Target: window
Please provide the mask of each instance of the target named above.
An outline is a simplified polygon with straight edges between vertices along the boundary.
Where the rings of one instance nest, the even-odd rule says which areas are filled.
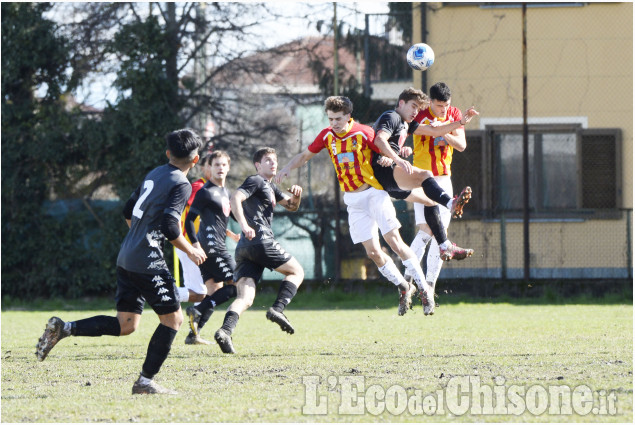
[[[578,192],[576,153],[576,134],[572,132],[565,133],[534,133],[529,135],[528,145],[529,165],[529,203],[531,211],[541,211],[559,209],[575,209],[578,204]],[[494,134],[494,155],[496,161],[494,165],[494,191],[493,208],[498,211],[523,211],[523,134],[500,132]]]
[[[529,193],[530,211],[534,217],[588,214],[596,210],[613,210],[621,207],[621,133],[619,129],[583,129],[580,124],[562,125],[535,124],[529,126]],[[509,216],[522,215],[523,208],[522,125],[490,125],[483,131],[466,131],[467,149],[453,158],[452,172],[455,192],[467,185],[471,186],[474,193],[470,208],[466,209],[466,216],[484,216],[495,217],[503,213]]]

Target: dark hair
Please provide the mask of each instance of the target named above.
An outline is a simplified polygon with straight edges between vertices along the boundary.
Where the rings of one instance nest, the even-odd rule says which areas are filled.
[[[202,145],[202,141],[199,135],[191,129],[181,129],[172,132],[167,135],[166,138],[167,149],[170,151],[172,159],[178,162],[191,162],[197,154]]]
[[[344,112],[344,114],[351,114],[353,110],[353,104],[349,98],[344,96],[330,96],[325,101],[325,111],[340,112]]]
[[[443,82],[439,82],[430,87],[430,98],[436,100],[444,102],[448,102],[451,98],[451,91],[449,87]]]
[[[403,90],[399,96],[397,104],[402,100],[407,104],[410,100],[414,100],[421,108],[428,100],[428,96],[420,90],[412,87]]]
[[[216,150],[205,156],[200,162],[202,166],[209,165],[211,165],[214,159],[218,158],[223,157],[227,158],[228,164],[231,164],[231,159],[229,155],[226,151],[220,150]]]
[[[274,154],[277,156],[276,150],[273,148],[267,147],[263,147],[265,148],[262,148],[257,151],[256,152],[253,157],[253,163],[260,163],[263,157],[267,154]]]

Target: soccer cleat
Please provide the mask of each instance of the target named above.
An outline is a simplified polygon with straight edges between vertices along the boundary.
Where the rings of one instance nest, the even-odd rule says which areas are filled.
[[[220,348],[223,353],[231,354],[235,353],[231,336],[224,329],[220,328],[215,333],[214,337]]]
[[[401,316],[405,315],[408,309],[412,307],[412,295],[416,292],[416,288],[410,283],[409,284],[408,290],[404,291],[399,291],[400,294],[398,311],[398,315]]]
[[[429,286],[427,290],[420,290],[418,295],[423,305],[424,315],[434,315],[435,302],[433,292]]]
[[[51,317],[48,321],[42,337],[40,337],[36,346],[36,356],[39,361],[43,361],[47,356],[51,350],[61,339],[70,335],[70,333],[64,333],[64,327],[65,323],[59,317]]]
[[[194,335],[193,333],[189,333],[185,340],[185,344],[188,345],[210,345],[211,343],[197,335]]]
[[[174,395],[178,394],[176,391],[165,388],[153,381],[153,380],[146,384],[140,383],[140,377],[133,385],[132,390],[132,394],[169,394]]]
[[[454,197],[451,210],[452,218],[461,218],[463,213],[463,208],[470,200],[472,195],[472,191],[471,187],[467,186],[461,191],[461,193]]]
[[[294,334],[294,329],[284,314],[275,310],[271,306],[266,314],[266,318],[271,321],[278,324],[282,330],[290,334]]]
[[[455,243],[451,243],[450,247],[446,249],[439,247],[440,251],[440,257],[442,261],[449,261],[453,259],[458,260],[462,260],[473,255],[474,251],[473,249],[467,249],[459,247]]]
[[[202,316],[200,312],[193,306],[189,306],[186,310],[186,313],[189,319],[190,328],[192,333],[196,336],[198,336],[198,326],[201,316]]]

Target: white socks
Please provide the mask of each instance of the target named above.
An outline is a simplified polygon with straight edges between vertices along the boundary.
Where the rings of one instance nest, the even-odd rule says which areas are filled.
[[[391,282],[396,286],[407,285],[407,283],[403,276],[395,264],[389,257],[383,267],[378,267],[379,272]]]
[[[425,248],[428,243],[433,237],[433,236],[421,230],[420,229],[415,236],[412,243],[411,243],[410,247],[414,252],[418,258],[419,262],[421,261],[425,252]]]
[[[425,276],[419,262],[416,258],[411,258],[406,260],[402,260],[403,263],[406,269],[406,274],[413,277],[416,283],[418,288],[421,290],[425,289]]]

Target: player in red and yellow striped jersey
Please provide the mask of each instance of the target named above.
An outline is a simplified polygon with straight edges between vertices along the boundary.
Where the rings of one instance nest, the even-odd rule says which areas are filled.
[[[396,216],[396,212],[388,194],[377,181],[371,165],[372,153],[378,151],[373,142],[375,133],[372,128],[356,123],[351,117],[353,104],[346,96],[332,96],[325,100],[325,110],[331,126],[322,130],[306,150],[296,156],[284,167],[280,170],[275,178],[276,184],[289,175],[292,169],[301,167],[323,149],[328,150],[344,195],[343,200],[347,206],[350,237],[355,244],[362,243],[367,255],[377,266],[381,274],[398,287],[400,295],[398,314],[403,316],[411,305],[411,298],[415,288],[408,283],[389,255],[383,252],[380,245],[378,230],[381,230],[384,239],[392,249],[402,260],[408,271],[425,284],[425,277],[415,255],[403,241],[399,232],[401,225]],[[434,301],[430,292],[429,301]]]
[[[208,292],[205,285],[198,265],[191,261],[184,252],[175,247],[174,248],[183,269],[183,286],[177,288],[180,302],[192,302],[201,301]],[[192,188],[192,192],[183,211],[180,222],[182,234],[190,244],[191,242],[185,230],[184,223],[196,194],[210,178],[206,175],[205,176],[191,183]],[[207,169],[206,165],[208,157],[201,158],[200,164],[203,168],[204,175]],[[199,218],[195,223],[196,232],[198,231],[199,223]]]
[[[435,180],[448,195],[453,196],[453,189],[451,179],[451,166],[454,150],[461,152],[466,148],[465,128],[461,126],[445,134],[437,137],[414,134],[413,139],[414,151],[413,166],[431,171]],[[433,85],[430,89],[430,99],[428,107],[422,109],[414,120],[421,125],[437,126],[454,122],[462,122],[463,116],[459,109],[451,105],[451,89],[444,83],[440,82]],[[432,240],[427,258],[427,270],[426,279],[431,287],[435,287],[443,262],[440,257],[439,245],[432,239],[432,232],[426,221],[426,216],[430,216],[429,207],[419,204],[414,204],[415,220],[419,230],[411,245],[420,261],[424,254],[427,243]],[[451,220],[451,212],[442,208],[439,212],[442,224],[446,232]]]

